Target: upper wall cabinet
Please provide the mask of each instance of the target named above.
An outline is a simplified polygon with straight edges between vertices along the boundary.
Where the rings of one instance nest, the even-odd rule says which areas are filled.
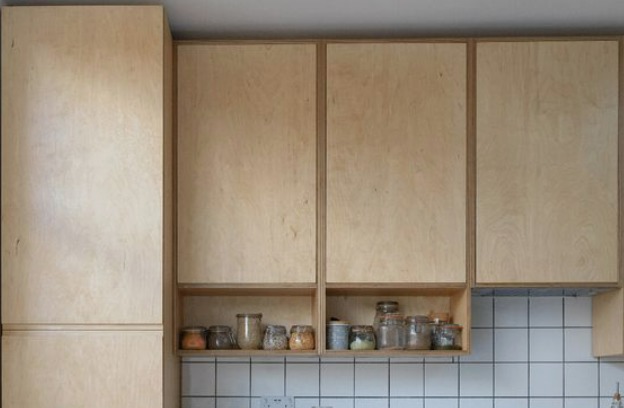
[[[165,18],[162,7],[8,7],[2,10],[2,161],[2,324],[9,324],[162,324],[163,303],[164,121]]]
[[[618,40],[583,41],[482,42],[477,44],[476,114],[477,168],[477,284],[543,285],[548,284],[614,284],[618,282]]]
[[[209,44],[182,44],[177,47],[178,87],[178,277],[179,283],[316,283],[316,129],[317,117],[316,44]]]
[[[335,43],[327,47],[327,283],[356,282],[464,283],[466,279],[466,103],[467,95],[466,68],[467,48],[465,43]]]

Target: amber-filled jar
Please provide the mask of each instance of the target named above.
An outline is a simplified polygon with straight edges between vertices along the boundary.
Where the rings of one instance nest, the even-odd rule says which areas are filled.
[[[236,348],[235,343],[232,332],[231,327],[227,326],[219,325],[214,326],[210,326],[208,330],[208,349],[217,350],[228,350]]]
[[[207,345],[206,340],[206,328],[202,326],[194,326],[192,327],[186,327],[181,330],[180,341],[180,348],[183,350],[205,350]]]
[[[314,330],[312,326],[306,325],[293,325],[290,332],[291,336],[289,342],[289,346],[291,350],[315,350],[315,343]]]

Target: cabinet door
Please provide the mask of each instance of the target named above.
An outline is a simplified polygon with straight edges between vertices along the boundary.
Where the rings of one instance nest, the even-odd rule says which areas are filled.
[[[67,408],[109,408],[162,407],[162,359],[156,357],[162,355],[162,332],[5,332],[2,338],[2,408],[48,408],[52,406]]]
[[[316,44],[189,44],[178,46],[178,280],[184,283],[261,283],[316,282]]]
[[[85,323],[161,323],[162,308],[163,186],[163,9],[159,7],[6,7],[2,12],[2,322],[26,324]]]
[[[327,282],[380,282],[453,283],[466,281],[466,45],[439,43],[382,43],[378,44],[330,44],[327,48]]]
[[[537,42],[483,42],[477,46],[477,284],[618,283],[618,41],[542,41]]]

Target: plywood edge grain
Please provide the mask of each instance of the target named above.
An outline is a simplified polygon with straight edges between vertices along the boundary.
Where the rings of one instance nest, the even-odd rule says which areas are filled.
[[[592,335],[592,349],[594,357],[599,357],[624,355],[624,288],[618,290],[609,292],[594,296],[592,300],[592,322],[593,326]]]
[[[3,324],[2,329],[3,335],[14,335],[22,333],[35,333],[39,332],[43,333],[52,332],[135,332],[163,332],[163,325],[157,324],[138,325],[130,324],[104,324],[100,325],[90,324],[57,324],[53,325],[41,324]]]

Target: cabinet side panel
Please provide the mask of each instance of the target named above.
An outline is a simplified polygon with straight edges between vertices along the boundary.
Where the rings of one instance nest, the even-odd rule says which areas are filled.
[[[596,357],[624,355],[624,289],[620,289],[615,291],[597,295],[593,297],[592,312],[592,323],[593,325],[592,338],[593,355]]]
[[[466,281],[466,66],[467,44],[382,43],[378,44],[328,44],[327,49],[327,282],[401,282],[446,283]]]
[[[546,41],[542,42],[483,43],[477,44],[477,283],[618,283],[618,41]]]
[[[73,408],[83,407],[108,408],[162,407],[162,394],[154,391],[161,389],[162,377],[162,363],[158,357],[162,352],[162,331],[147,332],[4,332],[2,339],[2,377],[3,381],[2,408],[47,408],[51,406]]]
[[[178,117],[178,280],[187,283],[316,282],[316,44],[192,44],[177,46]]]
[[[2,323],[45,324],[80,323],[161,324],[162,306],[163,99],[162,7],[10,7],[3,9],[2,90]]]

